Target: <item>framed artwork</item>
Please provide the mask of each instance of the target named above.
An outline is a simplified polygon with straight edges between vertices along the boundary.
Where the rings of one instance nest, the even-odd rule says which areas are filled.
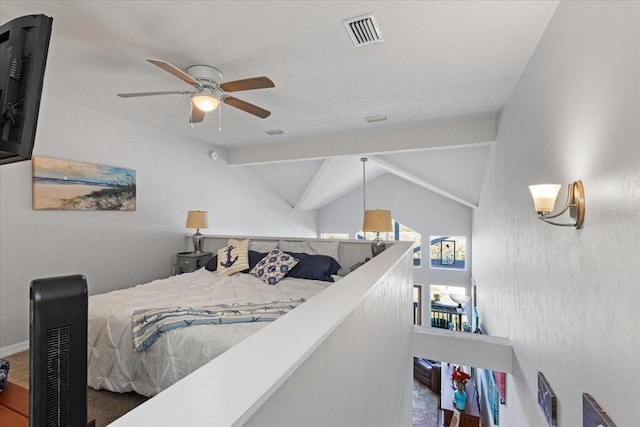
[[[453,240],[443,240],[440,242],[441,246],[441,265],[454,265],[455,261],[455,248],[456,242]]]
[[[538,371],[538,402],[547,422],[550,427],[557,427],[557,401],[556,396],[543,374]]]
[[[34,210],[105,210],[136,211],[136,171],[132,169],[43,157],[32,157],[32,164],[32,206]]]
[[[506,373],[503,372],[493,371],[493,374],[497,389],[499,397],[500,404],[506,404]]]
[[[489,409],[492,415],[493,423],[495,426],[499,425],[499,393],[498,389],[493,372],[494,371],[489,370],[485,370],[485,376],[487,387],[487,394],[489,405]]]
[[[616,427],[616,425],[595,400],[594,398],[587,393],[583,393],[583,427]]]

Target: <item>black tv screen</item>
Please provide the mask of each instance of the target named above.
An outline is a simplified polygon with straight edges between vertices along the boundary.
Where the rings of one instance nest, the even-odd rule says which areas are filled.
[[[29,15],[14,19],[0,26],[0,165],[30,159],[33,150],[44,75],[53,19],[44,15]]]

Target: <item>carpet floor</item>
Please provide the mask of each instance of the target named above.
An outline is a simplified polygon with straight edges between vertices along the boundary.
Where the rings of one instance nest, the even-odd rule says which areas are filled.
[[[116,393],[104,390],[95,390],[88,387],[88,414],[96,420],[96,427],[102,427],[107,425],[147,400],[148,398],[132,392],[128,393]],[[420,382],[414,380],[413,387],[413,427],[436,427],[438,419],[438,396]],[[10,362],[9,380],[25,388],[29,388],[29,351],[25,351],[4,358]]]

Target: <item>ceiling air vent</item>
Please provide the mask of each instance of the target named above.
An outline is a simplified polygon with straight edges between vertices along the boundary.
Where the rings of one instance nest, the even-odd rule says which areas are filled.
[[[368,15],[360,16],[348,19],[342,21],[353,42],[357,47],[375,43],[378,43],[383,41],[379,27],[375,18],[372,14]]]

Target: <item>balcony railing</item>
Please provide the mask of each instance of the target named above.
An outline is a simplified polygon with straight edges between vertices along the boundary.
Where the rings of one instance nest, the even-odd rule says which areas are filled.
[[[467,323],[466,315],[463,313],[459,314],[457,310],[457,306],[437,303],[432,301],[431,304],[431,326],[434,327],[462,331]]]

